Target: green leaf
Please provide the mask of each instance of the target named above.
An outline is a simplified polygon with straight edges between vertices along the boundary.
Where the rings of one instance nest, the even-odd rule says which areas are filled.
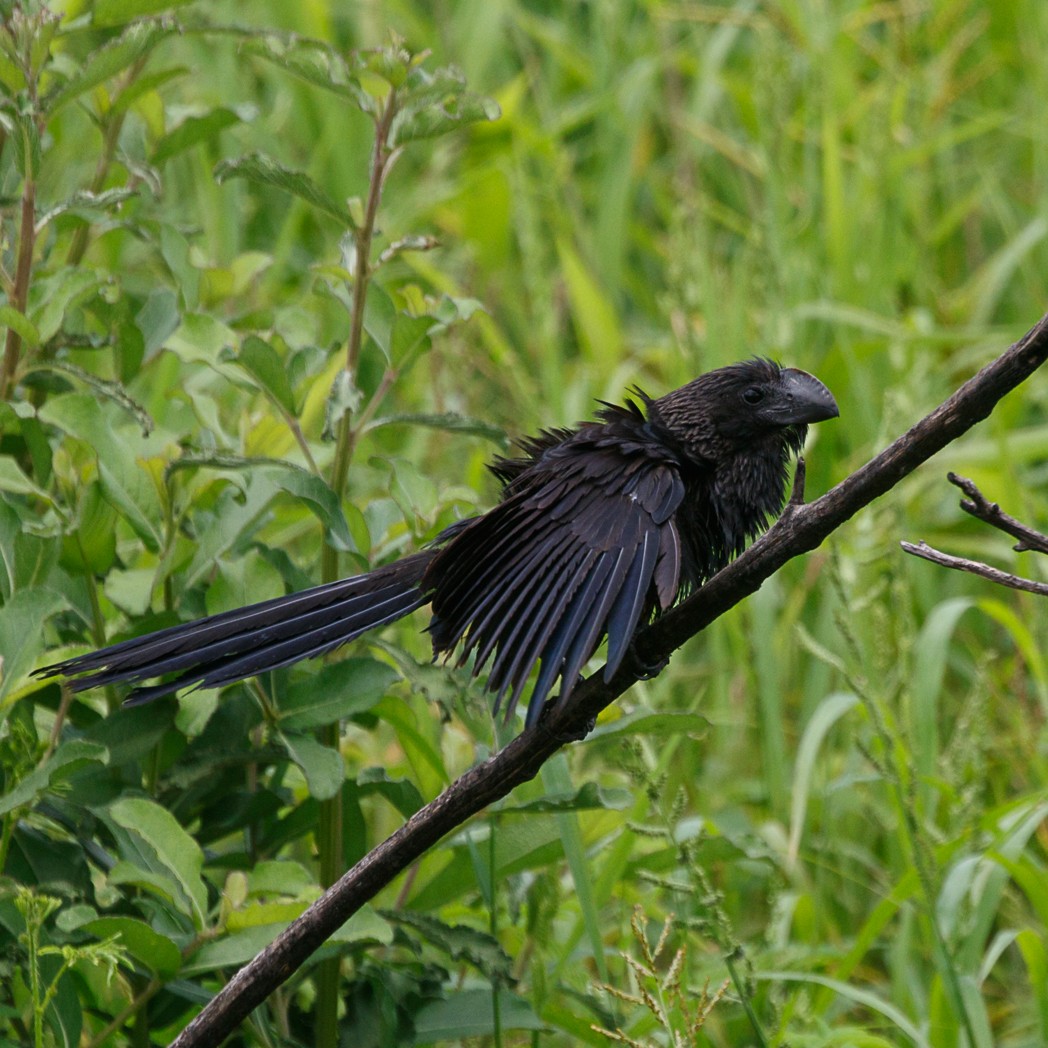
[[[391,340],[397,315],[397,309],[390,295],[377,283],[372,283],[365,301],[363,325],[365,331],[380,349],[388,363],[392,362]]]
[[[691,735],[697,737],[704,737],[711,726],[707,718],[698,714],[672,711],[660,712],[653,712],[649,710],[639,710],[599,724],[587,737],[588,743],[601,739],[623,737],[635,735]]]
[[[111,101],[110,113],[115,114],[125,111],[141,97],[155,90],[170,80],[184,76],[189,73],[189,68],[182,66],[177,66],[153,73],[140,76],[120,90],[119,95]]]
[[[44,625],[52,615],[68,606],[66,596],[48,589],[33,588],[17,591],[0,609],[0,655],[3,659],[0,686],[0,699],[6,697],[16,685],[22,682],[33,666],[44,645]]]
[[[375,113],[374,101],[361,89],[347,63],[334,49],[320,42],[295,36],[270,33],[246,43],[241,51],[266,60],[312,84],[350,99],[364,112]]]
[[[381,699],[390,685],[399,678],[391,667],[374,659],[362,657],[344,659],[325,667],[309,678],[295,680],[279,703],[279,720],[284,729],[297,732],[326,725],[370,709]]]
[[[168,160],[200,143],[213,139],[224,129],[239,123],[253,119],[257,112],[254,106],[242,106],[235,109],[222,106],[213,109],[205,115],[188,117],[158,140],[154,148],[151,160],[158,168]]]
[[[174,24],[164,20],[145,20],[134,22],[115,40],[91,52],[83,66],[71,77],[45,99],[45,106],[52,114],[64,105],[124,70],[143,57],[149,54],[156,45],[176,31]],[[141,17],[140,7],[155,11],[178,5],[170,3],[137,3],[133,0],[99,0],[94,9],[94,20],[96,25],[117,25]],[[128,10],[134,11],[125,17],[120,12]]]
[[[392,122],[389,135],[390,144],[395,147],[415,140],[443,135],[474,122],[497,120],[501,115],[500,106],[492,99],[467,92],[460,76],[446,69],[437,71],[428,85],[409,94],[406,103],[396,114]]]
[[[41,342],[49,341],[59,332],[68,313],[73,309],[97,295],[104,281],[97,272],[85,267],[63,267],[53,275],[35,282],[32,291],[28,312],[37,328]]]
[[[787,852],[789,864],[796,862],[803,832],[814,769],[820,747],[829,730],[846,714],[858,704],[858,698],[854,694],[835,692],[825,697],[816,708],[804,730],[798,750],[791,794],[790,823],[790,834]]]
[[[259,384],[288,415],[296,415],[296,406],[285,364],[277,352],[269,343],[254,335],[249,335],[243,341],[236,359],[237,363],[256,379]]]
[[[498,991],[498,1022],[495,1017],[493,994],[490,989],[469,989],[453,993],[445,999],[424,1004],[413,1016],[414,1045],[458,1042],[471,1038],[492,1038],[498,1029],[542,1031],[546,1025],[525,999],[503,990]]]
[[[181,966],[181,953],[175,942],[155,930],[143,921],[128,916],[102,916],[79,925],[77,929],[91,934],[100,939],[115,936],[119,939],[120,945],[139,961],[163,979],[168,980],[177,974]]]
[[[126,797],[113,802],[107,809],[109,816],[146,850],[150,863],[147,869],[169,879],[176,885],[187,912],[198,929],[206,927],[207,893],[201,876],[203,855],[198,844],[166,809],[146,798]]]
[[[413,910],[385,910],[380,912],[387,920],[412,930],[446,953],[455,962],[465,962],[474,966],[494,981],[505,983],[513,981],[513,961],[495,937],[488,933],[466,925],[451,925],[428,914]]]
[[[424,350],[430,347],[428,336],[434,325],[433,319],[428,316],[413,316],[403,312],[397,312],[394,322],[389,347],[389,353],[394,365],[403,369],[416,350]]]
[[[417,786],[408,779],[391,779],[385,768],[369,767],[360,772],[356,781],[359,792],[361,796],[377,793],[391,804],[405,819],[409,818],[423,806],[425,802]]]
[[[356,547],[336,496],[327,483],[319,477],[291,463],[277,462],[267,462],[263,468],[268,479],[283,491],[305,502],[327,529],[332,543],[339,550],[355,552]]]
[[[216,165],[213,173],[219,184],[233,178],[243,178],[260,185],[276,187],[305,201],[335,220],[344,228],[353,228],[353,220],[348,210],[337,203],[305,173],[287,168],[263,153],[251,153],[236,159],[225,160]]]
[[[629,790],[614,788],[604,788],[594,783],[587,783],[573,792],[551,794],[517,805],[509,805],[499,808],[500,813],[527,814],[540,814],[591,809],[626,810],[633,802],[633,796]]]
[[[90,481],[79,493],[75,531],[68,532],[63,536],[62,565],[68,569],[93,576],[104,577],[112,568],[116,560],[117,514],[110,502],[105,498],[99,483]]]
[[[0,125],[7,134],[14,150],[15,166],[20,176],[24,179],[28,177],[37,178],[40,167],[41,156],[40,143],[40,133],[35,121],[30,114],[11,108],[9,105],[0,110]]]
[[[53,504],[53,499],[50,493],[36,485],[23,471],[14,459],[3,455],[0,459],[0,490],[23,495],[31,495],[39,499],[46,504]]]
[[[76,191],[66,200],[52,207],[37,218],[36,225],[36,234],[41,233],[49,223],[62,214],[73,214],[89,222],[97,222],[119,207],[124,202],[137,196],[138,190],[128,187],[115,187],[97,193],[82,189]]]
[[[287,927],[287,921],[263,925],[256,925],[207,943],[194,953],[181,972],[188,977],[219,969],[239,967],[253,959]],[[349,944],[361,942],[374,942],[384,946],[392,942],[392,933],[388,923],[366,905],[351,916],[327,941]]]
[[[318,887],[316,880],[302,864],[289,859],[261,860],[248,872],[248,895],[280,895],[298,898],[313,894]]]
[[[333,379],[331,389],[325,404],[325,418],[323,435],[326,440],[334,440],[339,426],[346,415],[352,415],[358,408],[362,399],[362,393],[355,384],[352,374],[344,368],[340,368]]]
[[[103,587],[107,598],[127,615],[133,618],[142,617],[148,610],[151,603],[153,586],[156,581],[157,573],[155,568],[146,568],[122,570],[118,569],[110,570],[105,576]]]
[[[35,347],[39,345],[41,340],[37,329],[30,319],[10,305],[0,305],[0,326],[11,328],[29,345]]]
[[[93,23],[97,26],[109,26],[122,25],[132,21],[189,4],[193,0],[96,0],[93,11]]]
[[[151,356],[164,345],[169,337],[178,329],[181,319],[178,308],[177,296],[169,289],[156,289],[148,295],[144,304],[135,317],[135,322],[141,332],[146,356]]]
[[[93,449],[97,457],[99,476],[107,498],[128,522],[151,551],[159,550],[161,544],[160,523],[162,515],[157,492],[148,473],[138,465],[134,448],[121,438],[95,398],[79,393],[51,397],[38,411],[41,419],[84,442]]]
[[[74,379],[94,392],[98,398],[113,401],[134,418],[141,430],[143,437],[147,436],[154,430],[154,422],[145,407],[135,400],[119,381],[102,378],[75,365],[68,362],[53,360],[36,364],[27,370],[27,374],[40,373],[49,373],[60,374]]]
[[[312,796],[318,800],[327,800],[334,796],[341,787],[345,777],[345,764],[342,756],[338,751],[324,746],[310,735],[281,732],[281,736],[292,759],[303,771]]]
[[[415,414],[409,413],[389,415],[374,420],[366,427],[367,431],[390,425],[404,424],[484,437],[504,449],[508,444],[508,439],[504,431],[499,427],[479,419],[451,412],[440,414]]]
[[[75,773],[90,764],[105,764],[109,755],[108,750],[100,744],[82,739],[73,739],[62,743],[45,763],[27,776],[14,788],[0,798],[0,816],[16,809],[31,806],[42,793],[69,779]]]

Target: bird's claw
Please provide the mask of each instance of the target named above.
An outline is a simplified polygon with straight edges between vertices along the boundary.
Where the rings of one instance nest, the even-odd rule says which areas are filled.
[[[629,671],[639,680],[648,680],[657,676],[669,664],[669,659],[665,657],[652,662],[645,660],[632,646],[628,651],[626,657]]]

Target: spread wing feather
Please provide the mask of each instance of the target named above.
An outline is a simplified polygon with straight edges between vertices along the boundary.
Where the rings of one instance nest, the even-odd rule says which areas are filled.
[[[607,678],[619,668],[638,625],[655,610],[669,607],[676,595],[680,579],[681,545],[673,515],[683,500],[684,488],[675,462],[663,449],[639,442],[585,441],[584,437],[546,450],[541,459],[511,478],[503,502],[456,534],[428,566],[421,588],[433,594],[433,617],[430,627],[435,653],[447,655],[460,643],[459,666],[472,657],[474,676],[491,663],[486,687],[495,694],[496,711],[508,694],[507,717],[511,714],[537,665],[538,672],[529,703],[527,723],[534,724],[559,678],[558,705],[567,701],[580,673],[606,634],[609,639]]]

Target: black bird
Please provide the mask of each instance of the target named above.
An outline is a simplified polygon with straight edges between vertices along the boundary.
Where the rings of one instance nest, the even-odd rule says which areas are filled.
[[[608,640],[605,680],[619,668],[638,627],[700,585],[744,549],[783,505],[789,455],[801,451],[808,424],[838,416],[838,406],[828,389],[812,375],[760,358],[715,370],[656,400],[635,389],[640,404],[604,405],[594,420],[520,442],[521,457],[497,459],[490,468],[503,485],[501,500],[486,513],[451,525],[427,548],[371,572],[138,637],[40,669],[42,676],[67,675],[75,691],[112,683],[169,679],[131,691],[127,704],[143,703],[188,685],[216,687],[330,651],[430,602],[433,654],[447,657],[459,645],[458,667],[473,655],[473,676],[489,665],[486,689],[495,694],[495,711],[508,694],[508,718],[538,664],[527,715],[528,727],[537,721],[559,677],[558,707],[567,702],[583,668],[605,636]]]

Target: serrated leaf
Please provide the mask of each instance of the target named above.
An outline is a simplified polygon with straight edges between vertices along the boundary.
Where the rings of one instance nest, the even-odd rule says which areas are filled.
[[[53,114],[57,109],[119,73],[147,54],[161,41],[175,32],[175,25],[165,20],[144,20],[134,22],[115,40],[92,52],[77,73],[46,98],[44,107]],[[99,0],[94,9],[94,22],[100,25],[116,25],[141,16],[135,13],[126,18],[119,15],[120,9],[147,7],[154,11],[178,5],[174,3],[137,4],[134,0]]]
[[[408,910],[384,911],[379,913],[388,920],[417,932],[434,945],[443,950],[455,961],[465,961],[473,965],[494,981],[503,984],[513,981],[512,960],[495,937],[487,933],[465,925],[450,925],[426,913]]]
[[[201,877],[203,854],[195,840],[185,831],[172,814],[151,800],[139,797],[126,797],[113,802],[107,810],[110,817],[147,849],[151,865],[146,869],[174,881],[190,916],[199,930],[206,925],[207,893]]]
[[[508,446],[508,438],[501,428],[478,419],[452,412],[440,414],[408,413],[385,416],[373,420],[367,427],[368,431],[389,425],[400,424],[411,425],[469,434],[486,438],[502,448]]]
[[[244,44],[242,51],[268,61],[314,85],[351,99],[365,112],[371,113],[375,111],[374,103],[355,81],[352,71],[343,58],[330,47],[317,41],[271,33]]]
[[[293,761],[299,766],[305,776],[312,796],[318,800],[330,799],[340,790],[345,777],[345,765],[342,755],[337,751],[323,745],[310,735],[281,732],[281,736]]]
[[[353,220],[348,210],[338,204],[316,183],[306,173],[285,167],[267,155],[257,152],[220,162],[214,169],[214,176],[220,184],[232,178],[243,178],[254,183],[278,188],[305,201],[336,220],[344,227],[353,228]]]
[[[24,778],[16,787],[0,797],[0,815],[32,804],[40,794],[66,779],[89,764],[105,764],[109,755],[105,746],[83,739],[74,739],[62,743],[45,763]]]
[[[35,228],[37,235],[53,220],[63,214],[70,213],[89,221],[96,221],[126,201],[138,195],[137,190],[129,187],[116,187],[97,193],[86,190],[77,190],[66,200],[54,206],[39,216]]]
[[[374,659],[364,657],[346,658],[326,667],[312,677],[295,681],[279,703],[279,720],[282,727],[292,731],[302,731],[333,723],[346,717],[366,711],[378,702],[398,676],[391,667]]]
[[[225,107],[216,107],[203,116],[188,117],[158,140],[152,154],[152,163],[159,167],[168,160],[200,143],[213,138],[226,128],[242,122],[254,115],[253,110],[241,107],[240,111]]]
[[[102,378],[75,365],[64,361],[48,361],[35,365],[27,370],[27,374],[42,372],[60,374],[72,378],[91,389],[99,398],[109,400],[117,404],[135,419],[141,430],[143,437],[147,436],[153,431],[155,424],[145,407],[135,400],[120,382]]]
[[[469,124],[481,121],[493,121],[501,117],[501,110],[495,100],[466,92],[451,95],[440,101],[426,99],[418,102],[413,101],[397,113],[391,125],[389,139],[391,146],[396,147],[412,141],[444,135]]]

